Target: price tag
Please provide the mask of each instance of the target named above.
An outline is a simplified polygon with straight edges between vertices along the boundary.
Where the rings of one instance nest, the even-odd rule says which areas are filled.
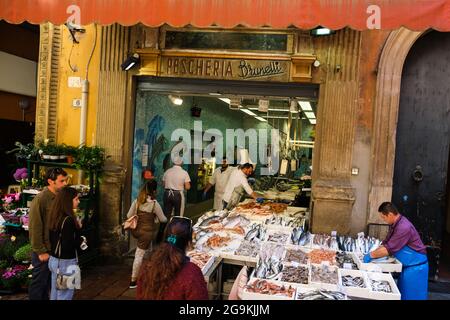
[[[351,270],[354,268],[351,266],[354,266],[350,263],[344,263],[343,265],[343,269],[347,269]]]

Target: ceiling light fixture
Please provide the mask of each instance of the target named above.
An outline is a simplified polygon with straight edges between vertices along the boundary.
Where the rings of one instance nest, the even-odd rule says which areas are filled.
[[[251,116],[256,116],[256,114],[247,109],[241,108],[240,110],[245,113]]]
[[[300,106],[303,111],[313,111],[312,107],[309,101],[300,101],[298,102]]]
[[[218,99],[228,104],[230,104],[231,100],[228,98],[220,98]]]
[[[316,118],[314,112],[304,112],[305,116],[309,119],[314,119]]]
[[[170,95],[168,96],[172,103],[176,105],[182,105],[183,101],[183,99],[179,96]]]
[[[309,119],[309,122],[314,125],[316,124],[316,119]]]
[[[260,121],[263,122],[267,122],[267,120],[261,117],[257,116],[255,118]]]

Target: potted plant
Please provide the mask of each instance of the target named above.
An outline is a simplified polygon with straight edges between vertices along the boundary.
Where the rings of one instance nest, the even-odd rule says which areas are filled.
[[[82,147],[78,149],[76,160],[74,162],[75,167],[78,169],[91,170],[100,172],[103,168],[105,161],[108,157],[106,156],[106,152],[104,148],[96,146],[90,147],[86,146],[82,146]]]
[[[6,154],[16,153],[15,154],[16,158],[19,163],[22,163],[23,161],[30,160],[34,160],[38,158],[39,154],[38,149],[33,143],[23,144],[19,141],[15,142],[15,148],[6,152]]]
[[[15,252],[14,256],[14,260],[18,262],[25,263],[30,263],[31,259],[32,249],[32,247],[30,243],[27,244],[21,247]]]
[[[67,162],[70,164],[72,164],[77,155],[78,149],[77,147],[73,146],[66,146],[65,149],[65,151],[67,155]]]

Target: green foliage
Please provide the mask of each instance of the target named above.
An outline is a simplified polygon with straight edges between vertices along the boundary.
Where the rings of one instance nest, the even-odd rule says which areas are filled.
[[[105,161],[108,157],[106,156],[106,152],[104,148],[96,146],[91,147],[85,146],[81,146],[78,150],[74,164],[77,169],[91,170],[98,171],[102,171]]]
[[[14,153],[18,161],[30,159],[31,160],[35,160],[39,158],[39,154],[38,152],[39,150],[33,143],[23,144],[22,143],[17,141],[15,144],[16,148],[13,149],[6,152],[6,154],[9,154]]]
[[[14,255],[14,259],[19,262],[24,261],[31,261],[31,259],[32,249],[31,244],[26,244],[18,249],[15,253]]]

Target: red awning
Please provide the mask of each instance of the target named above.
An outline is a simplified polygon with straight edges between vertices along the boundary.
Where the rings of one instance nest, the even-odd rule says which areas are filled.
[[[85,25],[95,22],[104,25],[115,23],[126,25],[133,25],[140,22],[148,26],[159,26],[166,24],[176,27],[191,25],[197,27],[219,26],[225,28],[240,26],[255,28],[260,27],[285,28],[293,26],[303,29],[311,29],[319,25],[337,30],[347,26],[357,30],[371,29],[366,22],[377,15],[377,7],[369,7],[374,4],[379,8],[381,29],[395,29],[404,26],[412,30],[423,30],[431,28],[441,31],[450,31],[450,0],[0,0],[0,18],[12,23],[20,23],[24,21],[37,24],[49,21],[55,24],[64,24],[71,15],[76,16],[79,8],[80,24]]]

